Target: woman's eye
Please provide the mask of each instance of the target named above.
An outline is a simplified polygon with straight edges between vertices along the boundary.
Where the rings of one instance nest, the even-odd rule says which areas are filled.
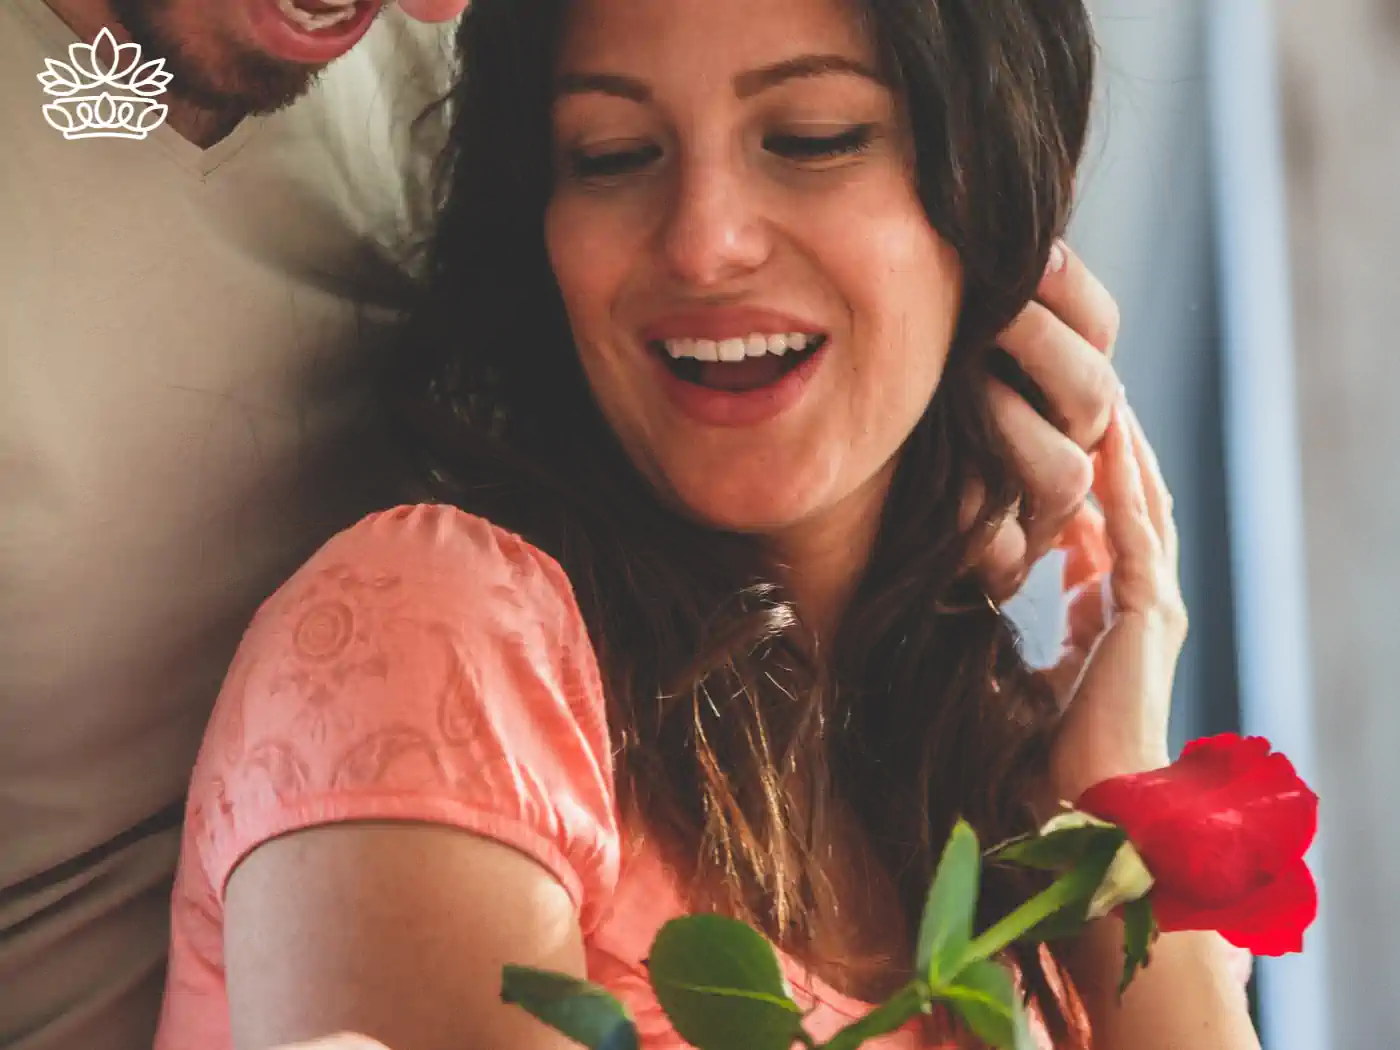
[[[868,147],[873,137],[873,125],[866,124],[855,126],[835,134],[824,136],[810,136],[786,133],[767,135],[764,140],[764,147],[771,152],[788,159],[803,161],[833,159],[860,153]]]
[[[583,180],[604,179],[626,175],[642,170],[662,155],[659,146],[647,145],[626,149],[586,150],[580,149],[571,151],[568,157],[568,164],[571,175],[575,178]]]

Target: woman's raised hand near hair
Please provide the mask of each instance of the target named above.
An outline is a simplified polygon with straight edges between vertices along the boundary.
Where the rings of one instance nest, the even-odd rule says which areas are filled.
[[[1156,457],[1133,411],[1120,399],[1098,452],[1094,486],[1112,556],[1107,630],[1081,659],[1082,673],[1072,689],[1052,754],[1052,789],[1059,798],[1072,802],[1089,786],[1107,777],[1161,767],[1169,762],[1167,731],[1174,671],[1188,628],[1178,580],[1178,542],[1170,495]],[[1208,1047],[1212,1050],[1259,1050],[1238,970],[1237,952],[1211,931],[1164,934],[1153,948],[1152,961],[1120,1000],[1117,989],[1122,970],[1123,932],[1120,919],[1109,917],[1091,924],[1076,941],[1067,943],[1065,959],[1088,1011],[1096,1050],[1177,1050],[1182,1047]]]
[[[1112,559],[1106,632],[1094,643],[1082,635],[1066,666],[1079,665],[1077,680],[1064,694],[1068,703],[1052,754],[1052,785],[1059,798],[1072,801],[1087,787],[1109,777],[1159,767],[1169,762],[1167,734],[1174,671],[1187,633],[1187,618],[1178,578],[1178,535],[1172,515],[1172,501],[1156,457],[1136,417],[1125,401],[1120,400],[1098,452],[1094,491],[1100,505]]]
[[[1037,296],[1000,335],[997,344],[1012,357],[1045,395],[1053,422],[1041,416],[1024,398],[996,379],[989,380],[992,409],[1016,461],[1028,493],[1021,508],[1001,524],[975,569],[989,595],[1001,601],[1018,591],[1034,563],[1056,545],[1077,542],[1064,536],[1069,529],[1097,544],[1100,522],[1086,501],[1094,474],[1091,455],[1104,438],[1120,384],[1109,358],[1119,330],[1119,308],[1104,286],[1070,249],[1060,243],[1037,291]],[[969,512],[975,513],[981,494],[968,493]]]

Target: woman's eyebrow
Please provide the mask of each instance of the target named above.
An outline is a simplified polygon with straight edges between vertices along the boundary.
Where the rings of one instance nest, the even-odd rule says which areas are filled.
[[[733,80],[735,95],[743,100],[793,79],[837,74],[856,75],[883,86],[884,81],[871,69],[859,61],[839,54],[801,54],[776,63],[737,74]],[[650,87],[641,80],[621,74],[579,72],[562,74],[555,84],[555,98],[570,95],[599,93],[642,103],[650,102],[652,95]]]
[[[804,54],[736,75],[734,79],[734,91],[741,100],[792,79],[837,74],[856,75],[883,86],[885,82],[876,72],[859,61],[843,55],[833,53],[829,54]]]
[[[555,85],[555,98],[570,95],[599,93],[618,97],[640,103],[647,103],[653,97],[650,88],[642,81],[618,74],[598,73],[567,73],[557,78]]]

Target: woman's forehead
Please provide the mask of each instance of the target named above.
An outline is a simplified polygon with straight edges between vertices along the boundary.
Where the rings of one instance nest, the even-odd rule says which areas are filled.
[[[681,73],[722,84],[737,74],[805,54],[835,54],[874,68],[874,51],[850,0],[571,0],[560,53],[561,72]]]

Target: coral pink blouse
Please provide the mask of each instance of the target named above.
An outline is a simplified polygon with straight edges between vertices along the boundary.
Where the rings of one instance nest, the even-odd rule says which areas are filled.
[[[351,820],[401,820],[448,825],[510,845],[543,866],[572,895],[584,934],[589,976],[629,1003],[648,1050],[682,1047],[648,989],[642,961],[661,922],[684,911],[675,883],[653,854],[632,849],[619,832],[603,694],[594,654],[568,580],[557,563],[515,535],[451,507],[411,505],[374,515],[334,538],[262,607],[248,630],[219,697],[194,774],[173,901],[173,928],[167,991],[156,1050],[232,1050],[223,953],[223,890],[233,868],[262,842],[302,828]],[[783,962],[798,1000],[813,1009],[808,1028],[821,1039],[870,1009],[806,974],[790,957]],[[913,1026],[874,1044],[884,1050],[918,1047]]]

